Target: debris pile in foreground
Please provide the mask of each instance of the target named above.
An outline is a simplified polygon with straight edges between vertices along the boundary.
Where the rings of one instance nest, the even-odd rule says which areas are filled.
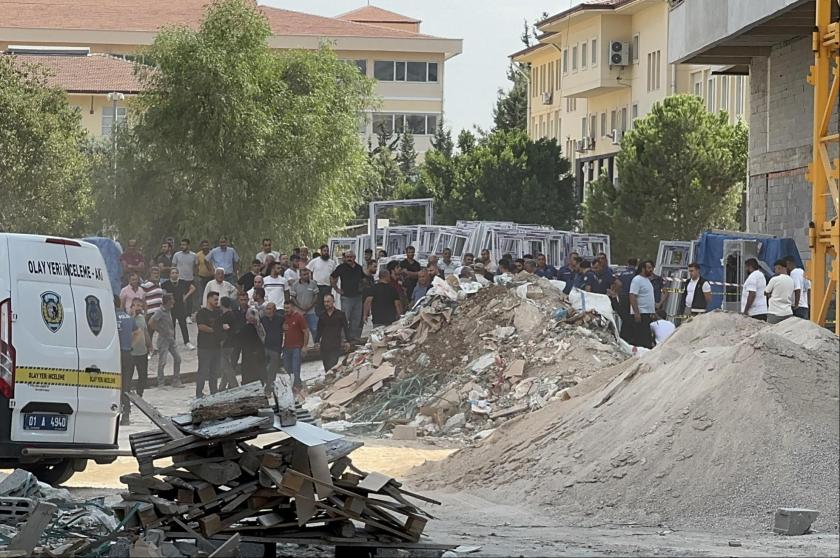
[[[88,553],[94,542],[114,531],[119,524],[113,513],[106,505],[102,497],[84,501],[76,499],[66,489],[54,488],[39,481],[31,472],[16,468],[11,474],[5,476],[0,483],[0,556],[64,556],[83,555]]]
[[[389,327],[374,329],[367,344],[330,371],[317,394],[322,400],[317,412],[325,423],[341,420],[374,425],[383,430],[397,425],[411,434],[480,437],[514,416],[544,407],[550,401],[567,397],[567,390],[595,371],[620,362],[628,356],[616,338],[608,301],[601,296],[601,315],[591,307],[598,294],[574,305],[552,282],[523,272],[506,286],[494,285],[481,288],[474,282],[460,288],[456,281],[436,281],[433,289],[420,306]]]
[[[291,405],[276,413],[258,382],[195,400],[191,413],[166,419],[138,396],[133,401],[160,429],[130,435],[131,448],[139,463],[139,472],[121,477],[129,489],[115,509],[126,529],[140,529],[145,535],[134,544],[166,546],[165,556],[194,555],[199,551],[214,552],[213,538],[227,539],[227,543],[261,539],[281,541],[318,540],[386,541],[417,543],[430,516],[408,501],[407,497],[431,503],[437,502],[403,490],[395,479],[376,473],[365,473],[354,467],[348,454],[362,445],[297,419]],[[260,445],[253,442],[260,435],[272,435],[272,441]],[[163,458],[170,458],[172,463],[156,463]],[[284,396],[277,394],[279,407]]]
[[[491,498],[506,502],[524,499],[553,508],[551,512],[585,517],[587,522],[632,522],[698,528],[768,530],[777,508],[804,508],[820,511],[813,528],[837,533],[840,501],[840,409],[840,343],[836,335],[808,321],[792,318],[773,326],[735,314],[714,311],[685,324],[661,346],[640,357],[602,371],[572,389],[570,400],[551,403],[543,410],[510,422],[475,447],[462,449],[440,463],[422,465],[419,475],[420,485],[452,489],[473,487],[488,491]]]

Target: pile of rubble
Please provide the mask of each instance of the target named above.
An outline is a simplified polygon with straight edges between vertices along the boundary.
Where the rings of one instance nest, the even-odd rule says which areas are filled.
[[[453,278],[448,281],[437,279],[424,301],[395,324],[373,330],[367,343],[328,373],[324,383],[313,390],[321,400],[315,412],[328,426],[331,421],[347,421],[384,431],[394,428],[395,436],[452,436],[483,438],[501,423],[517,415],[544,407],[551,400],[567,398],[567,390],[597,370],[621,362],[629,355],[617,339],[608,301],[600,300],[600,313],[590,308],[596,294],[583,301],[568,298],[555,283],[523,272],[504,283],[483,287],[475,283],[460,284]]]
[[[129,489],[114,508],[123,528],[138,531],[139,538],[120,541],[135,556],[140,544],[147,555],[194,556],[203,551],[217,557],[218,550],[212,539],[225,540],[224,546],[233,547],[248,541],[307,542],[330,541],[337,543],[375,544],[382,541],[417,544],[430,516],[406,498],[437,504],[434,500],[407,491],[394,479],[378,473],[366,473],[354,467],[348,454],[362,445],[308,423],[298,421],[292,405],[291,393],[274,392],[276,407],[271,403],[259,381],[196,400],[189,414],[166,418],[142,399],[132,395],[132,401],[159,429],[130,435],[131,448],[139,463],[139,472],[120,477]],[[272,435],[269,442],[259,445],[252,441],[260,435]]]
[[[61,556],[88,555],[106,538],[118,528],[118,522],[113,513],[105,504],[104,498],[81,501],[73,498],[67,490],[54,488],[38,481],[33,474],[22,469],[17,469],[0,481],[0,556]]]

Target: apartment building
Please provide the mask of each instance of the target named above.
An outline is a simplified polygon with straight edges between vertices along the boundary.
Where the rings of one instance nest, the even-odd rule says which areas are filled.
[[[138,85],[131,74],[131,63],[127,61],[151,44],[161,26],[181,25],[197,28],[210,0],[89,0],[83,10],[76,0],[0,0],[0,52],[17,55],[18,62],[31,62],[46,66],[54,75],[50,82],[67,90],[72,105],[80,107],[85,127],[94,137],[109,136],[113,123],[126,117],[131,95],[138,93]],[[277,49],[316,49],[327,42],[334,49],[338,57],[356,65],[362,73],[375,80],[378,103],[360,118],[360,137],[367,142],[379,129],[397,133],[409,131],[414,134],[417,151],[421,153],[429,148],[431,136],[443,117],[445,62],[462,52],[462,40],[437,37],[421,33],[419,20],[369,5],[335,17],[324,17],[259,5],[273,32],[269,45]]]
[[[537,24],[540,35],[536,44],[511,55],[513,61],[530,65],[529,87],[528,132],[532,138],[551,138],[557,140],[572,163],[577,182],[579,199],[586,199],[588,184],[604,173],[612,179],[616,177],[615,157],[620,148],[622,135],[632,127],[635,119],[646,114],[657,101],[675,93],[693,93],[703,98],[709,110],[726,110],[733,122],[748,114],[748,78],[744,69],[736,66],[678,65],[667,63],[669,0],[589,0],[549,17]]]

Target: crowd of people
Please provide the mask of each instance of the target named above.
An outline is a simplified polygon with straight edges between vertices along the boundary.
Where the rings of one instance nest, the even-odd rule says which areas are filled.
[[[366,250],[360,263],[352,250],[342,253],[338,264],[325,244],[311,254],[307,247],[295,248],[290,255],[277,252],[267,237],[253,258],[245,261],[224,236],[212,250],[209,241],[203,239],[194,253],[189,239],[182,239],[176,252],[173,239],[167,239],[156,256],[146,259],[134,240],[129,240],[122,256],[124,286],[115,301],[122,351],[123,385],[127,390],[136,371],[138,378],[138,392],[141,396],[148,380],[148,360],[157,353],[157,386],[163,387],[169,356],[173,362],[172,387],[183,388],[180,376],[182,358],[175,338],[179,330],[186,350],[197,350],[198,366],[195,395],[202,396],[206,384],[210,393],[238,386],[238,374],[244,384],[258,380],[269,386],[281,371],[290,375],[296,397],[305,396],[300,374],[303,353],[310,345],[318,350],[325,370],[331,369],[351,346],[360,342],[365,324],[388,326],[425,296],[435,277],[486,284],[503,283],[521,272],[564,282],[567,295],[575,288],[608,296],[621,323],[620,336],[633,346],[651,348],[672,333],[675,325],[665,319],[663,309],[669,295],[662,278],[654,274],[654,262],[630,260],[626,268],[612,269],[604,252],[590,260],[573,251],[560,269],[549,265],[544,254],[515,258],[507,253],[495,262],[486,248],[476,256],[467,252],[457,263],[448,248],[421,265],[412,246],[407,247],[405,257],[379,265],[388,254]],[[746,262],[748,277],[743,287],[744,314],[773,323],[791,315],[807,316],[807,290],[803,272],[792,257],[776,263],[776,275],[768,283],[754,258]],[[680,305],[680,314],[704,313],[711,302],[711,284],[700,275],[700,266],[692,262]],[[187,325],[195,322],[198,337],[193,345]],[[124,397],[123,421],[129,421],[128,400]]]

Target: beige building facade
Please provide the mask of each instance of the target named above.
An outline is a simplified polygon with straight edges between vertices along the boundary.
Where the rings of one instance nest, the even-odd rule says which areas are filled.
[[[634,120],[648,113],[654,104],[667,96],[680,93],[694,93],[703,99],[709,110],[726,110],[733,122],[748,115],[748,78],[738,67],[677,65],[668,63],[668,0],[591,0],[545,19],[537,25],[540,34],[537,44],[511,55],[514,61],[529,64],[528,132],[531,137],[556,139],[572,163],[577,182],[579,199],[586,199],[588,184],[604,173],[614,179],[617,174],[615,159],[624,133],[632,128]]]
[[[335,17],[323,17],[259,5],[274,33],[268,44],[277,49],[316,49],[328,43],[338,57],[354,64],[376,83],[377,104],[360,117],[360,136],[364,142],[375,142],[378,130],[395,133],[413,132],[418,153],[429,149],[432,134],[443,118],[445,62],[462,52],[462,40],[436,37],[421,33],[419,20],[369,5]],[[124,0],[118,3],[107,0],[95,0],[98,9],[80,10],[72,0],[0,0],[0,52],[15,54],[23,61],[36,46],[46,50],[46,56],[38,56],[39,63],[55,71],[54,66],[63,67],[67,63],[59,59],[70,55],[65,48],[88,49],[89,53],[72,53],[78,57],[106,56],[112,59],[135,56],[153,42],[158,30],[165,25],[184,25],[196,28],[202,19],[208,0]],[[109,134],[115,106],[118,120],[125,116],[132,91],[124,91],[124,99],[115,103],[108,93],[122,92],[117,81],[112,87],[99,81],[100,90],[77,93],[61,82],[55,83],[69,92],[71,104],[81,107],[85,126],[94,138]]]

